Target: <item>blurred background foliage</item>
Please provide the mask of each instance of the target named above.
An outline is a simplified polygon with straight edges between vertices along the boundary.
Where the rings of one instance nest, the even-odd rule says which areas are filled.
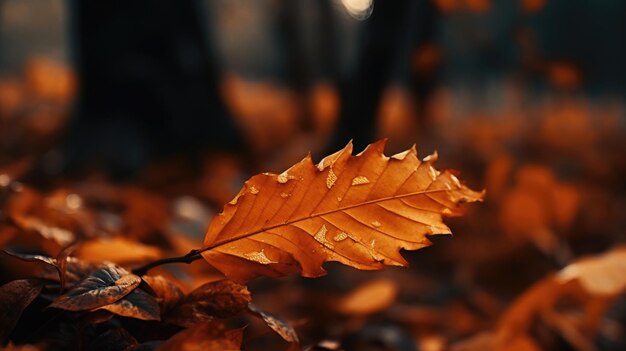
[[[422,157],[437,148],[443,160],[440,166],[460,169],[473,188],[487,188],[487,201],[462,219],[451,221],[455,240],[439,239],[434,247],[408,255],[414,269],[366,273],[332,266],[332,275],[315,281],[292,277],[277,282],[261,280],[251,286],[256,302],[297,322],[306,343],[329,338],[360,350],[383,343],[388,349],[413,350],[402,343],[408,340],[425,350],[442,350],[459,342],[457,350],[480,349],[494,340],[488,331],[514,313],[506,308],[552,280],[542,278],[572,263],[579,255],[602,252],[624,243],[626,228],[626,141],[624,100],[626,92],[626,2],[619,0],[196,0],[182,1],[142,0],[126,1],[0,0],[0,190],[17,179],[34,188],[17,212],[28,209],[47,224],[75,229],[95,245],[81,249],[92,258],[110,250],[121,254],[120,263],[183,253],[198,246],[210,217],[234,196],[247,176],[264,170],[279,173],[311,151],[316,159],[354,140],[357,151],[377,138],[389,137],[389,153],[405,149],[415,142]],[[569,309],[567,323],[537,322],[530,328],[535,341],[518,339],[522,350],[547,349],[623,349],[625,312],[623,297],[613,307],[600,310],[610,326],[584,329],[585,316]],[[387,280],[371,285],[374,297],[360,309],[348,304],[350,289],[367,278],[381,276]],[[190,289],[216,273],[195,267],[181,279],[182,270],[173,275]],[[68,241],[52,233],[37,249],[53,256]],[[1,227],[0,243],[15,243],[16,228]],[[278,342],[262,333],[253,335],[255,345],[270,347]],[[115,250],[97,241],[100,235],[125,238],[114,242]],[[535,304],[522,304],[530,317]],[[5,264],[3,276],[17,275]],[[54,217],[60,207],[66,217]],[[138,250],[136,244],[153,246]]]

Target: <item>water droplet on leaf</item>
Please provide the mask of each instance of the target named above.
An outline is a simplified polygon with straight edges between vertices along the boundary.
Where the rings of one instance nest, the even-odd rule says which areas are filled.
[[[261,251],[257,251],[244,254],[244,257],[252,261],[258,262],[258,263],[262,264],[266,264],[275,263],[267,257],[263,250],[259,250]]]
[[[337,176],[336,175],[333,171],[332,168],[329,168],[329,170],[326,181],[327,188],[330,189],[332,188],[337,180]]]
[[[356,176],[352,181],[352,185],[361,185],[370,183],[369,179],[367,177],[363,176]]]

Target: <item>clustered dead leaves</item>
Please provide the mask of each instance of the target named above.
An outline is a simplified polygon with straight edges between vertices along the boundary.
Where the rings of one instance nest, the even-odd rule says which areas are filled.
[[[1,343],[15,349],[15,344],[34,344],[40,349],[125,349],[145,347],[149,349],[196,349],[200,344],[212,349],[240,349],[243,328],[226,328],[226,320],[247,311],[252,317],[264,312],[251,304],[251,296],[246,287],[220,277],[208,268],[186,267],[178,274],[165,271],[166,277],[159,275],[137,276],[118,264],[130,267],[163,257],[164,252],[154,244],[141,244],[139,239],[166,240],[176,235],[154,213],[167,208],[164,201],[149,202],[159,198],[141,190],[99,189],[94,183],[80,195],[61,190],[45,195],[10,179],[1,188],[3,223],[0,230],[3,246],[26,250],[21,252],[5,250],[1,266],[11,268],[10,274],[17,277],[28,276],[32,278],[12,280],[0,287],[0,316]],[[289,325],[271,317],[259,316],[281,330],[291,330]],[[174,255],[178,243],[160,245],[169,248]],[[133,220],[119,220],[130,213]],[[154,324],[138,325],[136,320]]]
[[[8,178],[2,185],[2,199],[6,222],[2,227],[3,243],[36,253],[5,251],[9,259],[39,264],[41,269],[33,273],[34,278],[14,280],[0,287],[0,309],[4,311],[2,343],[34,343],[44,348],[87,349],[100,347],[106,334],[105,348],[134,349],[240,349],[243,338],[243,327],[227,328],[228,321],[246,311],[260,319],[290,345],[297,347],[300,339],[291,324],[251,304],[251,296],[246,286],[215,276],[186,294],[174,281],[181,277],[170,271],[170,279],[160,275],[137,275],[151,265],[130,271],[121,266],[154,261],[163,255],[161,249],[137,241],[171,240],[171,248],[176,248],[175,232],[166,228],[163,201],[158,197],[134,189],[88,186],[79,194],[60,189],[46,196]],[[399,252],[401,248],[413,250],[430,245],[426,235],[449,234],[450,230],[442,221],[442,217],[462,214],[460,203],[480,201],[483,194],[466,188],[451,172],[435,170],[436,153],[419,161],[415,147],[391,157],[384,156],[385,141],[371,145],[358,155],[352,156],[352,144],[313,165],[310,156],[279,175],[266,173],[250,178],[240,192],[210,224],[202,247],[190,252],[199,253],[225,276],[241,282],[260,276],[275,277],[291,273],[314,277],[324,274],[323,262],[331,260],[365,270],[379,269],[386,265],[407,265]],[[368,287],[339,303],[338,310],[348,314],[367,314],[386,307],[387,303],[363,313],[360,301],[366,303]],[[107,216],[128,217],[121,223],[106,223]],[[386,282],[388,300],[392,301],[396,291]],[[54,340],[49,339],[48,333],[58,334]],[[33,334],[26,332],[24,328],[38,330]]]

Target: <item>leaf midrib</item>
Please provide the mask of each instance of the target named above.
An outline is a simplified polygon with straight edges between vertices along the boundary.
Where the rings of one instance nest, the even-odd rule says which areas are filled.
[[[227,239],[196,250],[195,253],[198,254],[217,248],[224,245],[262,233],[266,231],[275,229],[280,227],[292,225],[292,224],[320,217],[330,214],[372,204],[415,196],[419,195],[450,191],[446,189],[434,189],[432,190],[425,190],[386,197],[377,199],[374,199],[333,209],[286,221],[282,223],[260,228],[260,229]]]

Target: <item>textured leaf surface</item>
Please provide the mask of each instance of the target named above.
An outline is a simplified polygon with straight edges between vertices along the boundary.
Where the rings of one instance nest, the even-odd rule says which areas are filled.
[[[274,276],[297,273],[311,278],[326,274],[322,264],[327,261],[336,261],[364,270],[380,269],[386,265],[406,266],[406,262],[399,252],[400,249],[415,250],[430,245],[427,235],[452,233],[442,220],[442,216],[461,215],[460,203],[481,201],[483,194],[466,188],[450,171],[439,172],[432,166],[438,157],[434,154],[419,161],[415,147],[391,157],[384,156],[385,140],[370,145],[360,154],[352,156],[352,143],[314,165],[309,156],[279,175],[267,173],[257,175],[248,180],[238,194],[211,223],[205,236],[203,255],[208,262],[234,280],[245,281],[261,275]]]
[[[254,304],[250,303],[247,308],[253,313],[257,315],[262,318],[269,328],[270,328],[280,336],[286,341],[290,343],[298,344],[299,340],[298,336],[292,325],[288,322],[266,311],[262,310]]]
[[[0,347],[6,342],[8,338],[23,312],[40,293],[42,289],[43,284],[35,280],[23,279],[25,280],[16,280],[8,283],[0,287]]]
[[[223,280],[204,284],[193,291],[181,300],[173,309],[166,319],[170,323],[186,327],[202,322],[210,321],[216,318],[225,318],[233,316],[246,309],[248,304],[251,300],[251,295],[245,286],[236,283],[228,280]]]
[[[141,278],[128,272],[123,268],[112,265],[107,265],[95,271],[90,275],[78,283],[65,294],[60,296],[49,306],[72,311],[83,311],[111,304],[121,299],[135,289],[141,282]]]
[[[128,317],[143,320],[160,320],[160,308],[155,298],[149,294],[140,289],[136,289],[123,298],[111,304],[99,308],[108,311],[120,316]]]
[[[163,313],[167,312],[170,308],[177,304],[184,296],[184,295],[180,288],[172,282],[168,280],[162,276],[154,276],[144,275],[142,278],[153,290],[156,295],[159,305]]]

